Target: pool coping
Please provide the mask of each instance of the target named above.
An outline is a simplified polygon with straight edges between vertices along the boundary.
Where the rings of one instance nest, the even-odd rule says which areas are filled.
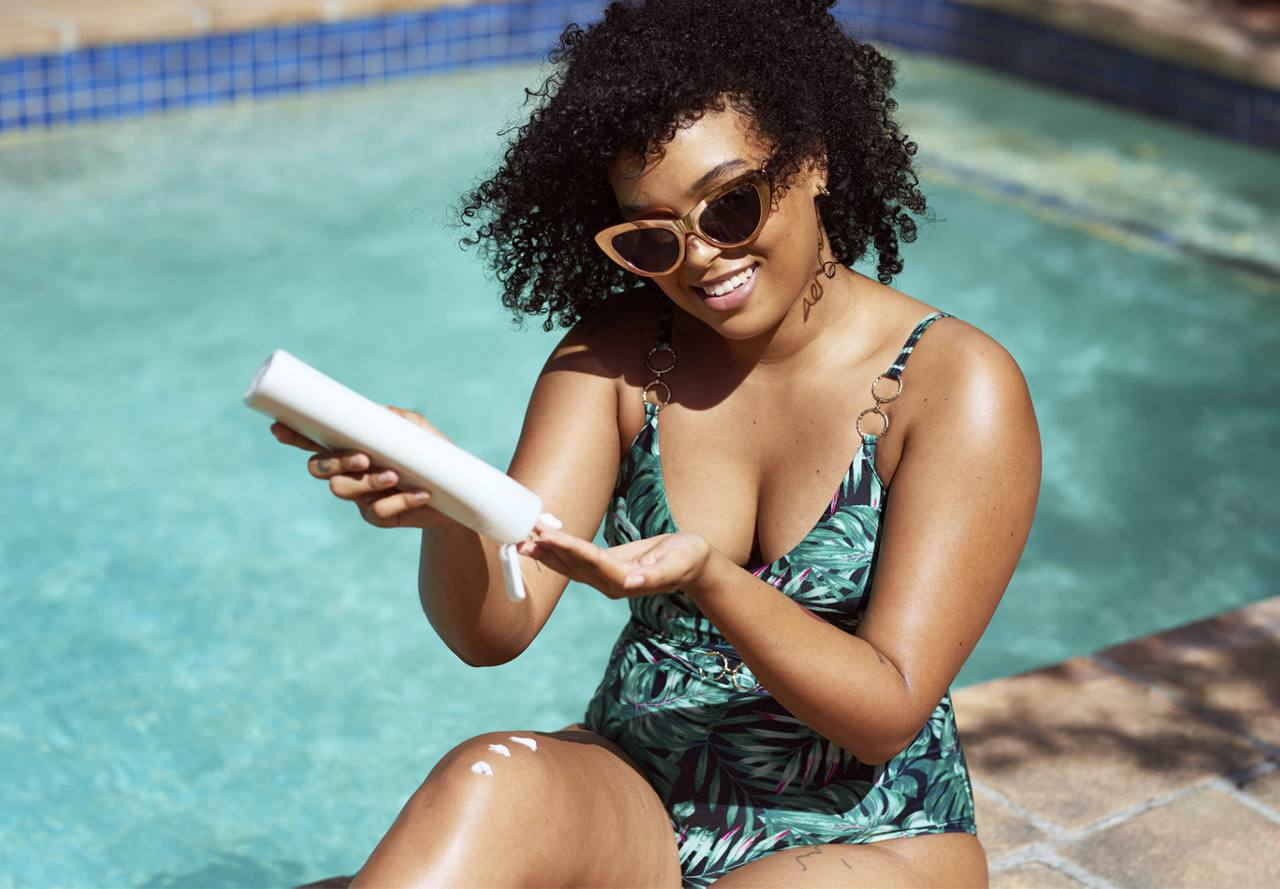
[[[994,889],[1021,887],[1088,887],[1233,885],[1233,889],[1280,885],[1280,855],[1259,855],[1263,849],[1280,847],[1280,596],[1048,666],[954,690],[953,708],[974,786],[979,836],[986,848]]]
[[[0,131],[64,126],[217,103],[258,99],[484,65],[541,60],[566,23],[595,21],[608,3],[603,0],[505,0],[469,3],[446,0],[280,0],[264,6],[257,19],[229,13],[246,7],[217,0],[141,0],[135,5],[157,10],[150,38],[84,46],[80,26],[69,26],[55,16],[18,20],[13,4],[0,4],[0,26],[33,28],[56,37],[56,50],[36,41],[9,45],[46,49],[0,57]],[[956,58],[1261,147],[1280,149],[1280,91],[1275,84],[1249,82],[1207,68],[1195,54],[1154,56],[1131,43],[1064,27],[1063,20],[1028,13],[1026,0],[841,0],[834,14],[862,40]],[[93,35],[136,34],[140,32],[103,26]],[[94,6],[81,0],[55,0],[84,10]]]

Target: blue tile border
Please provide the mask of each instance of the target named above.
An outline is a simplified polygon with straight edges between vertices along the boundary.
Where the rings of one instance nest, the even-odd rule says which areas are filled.
[[[527,1],[451,7],[344,21],[306,23],[172,40],[94,47],[64,53],[0,58],[0,132],[124,117],[157,111],[297,93],[474,66],[540,60],[568,20],[590,21],[600,16],[607,2],[574,0]]]
[[[510,0],[465,7],[449,7],[344,21],[306,23],[164,41],[94,47],[72,52],[0,58],[0,132],[80,123],[225,102],[269,97],[485,65],[542,60],[566,22],[591,22],[600,16],[608,0]],[[841,0],[835,15],[863,40],[952,57],[1100,99],[1262,147],[1280,149],[1280,92],[1137,53],[1006,13],[951,0]]]

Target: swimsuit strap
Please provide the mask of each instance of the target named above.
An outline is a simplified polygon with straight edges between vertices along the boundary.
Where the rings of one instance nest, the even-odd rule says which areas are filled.
[[[889,419],[880,406],[894,400],[901,394],[903,386],[901,378],[905,365],[917,342],[926,329],[935,321],[943,317],[955,317],[944,311],[936,311],[927,316],[918,323],[908,337],[896,360],[889,369],[877,377],[871,384],[871,395],[876,402],[875,406],[865,409],[859,414],[854,426],[867,443],[873,444],[889,431]],[[868,413],[879,414],[883,427],[881,433],[869,434],[861,430],[861,420]],[[884,377],[897,383],[897,390],[886,396],[877,393],[877,385]]]
[[[941,317],[954,317],[945,311],[937,311],[927,316],[919,322],[908,337],[901,352],[891,367],[885,372],[884,376],[895,380],[899,380],[909,357],[916,343],[924,332],[932,323]]]
[[[659,327],[655,341],[655,348],[661,351],[669,349],[671,341],[674,312],[674,305],[668,300],[664,300],[660,311],[659,322]]]
[[[671,345],[672,328],[674,313],[674,305],[668,300],[664,300],[660,311],[659,326],[654,345],[646,357],[646,368],[656,376],[643,389],[641,395],[647,412],[651,407],[656,414],[671,401],[671,392],[668,384],[661,379],[662,375],[675,368],[677,361],[677,356]],[[648,397],[649,390],[655,390],[656,402],[651,402]]]

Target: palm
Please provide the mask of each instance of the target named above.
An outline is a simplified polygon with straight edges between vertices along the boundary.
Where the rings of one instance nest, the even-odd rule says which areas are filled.
[[[534,545],[522,544],[520,551],[537,559],[570,579],[591,585],[612,598],[669,592],[697,579],[707,562],[710,547],[700,535],[690,532],[669,533],[605,548],[562,531],[540,528],[536,533]],[[644,582],[635,586],[625,586],[626,577],[643,574]]]

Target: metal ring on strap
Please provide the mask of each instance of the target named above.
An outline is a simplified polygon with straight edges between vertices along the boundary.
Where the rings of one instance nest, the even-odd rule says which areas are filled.
[[[647,404],[652,403],[659,409],[667,405],[671,399],[671,391],[668,385],[660,379],[649,382],[645,385],[642,391],[642,402]],[[649,402],[647,395],[650,390],[660,386],[665,392],[665,396],[662,401],[654,402]]]
[[[876,413],[882,418],[884,425],[884,429],[879,433],[875,433],[876,437],[886,434],[889,428],[889,419],[888,415],[884,413],[878,405],[866,409],[859,414],[855,423],[855,427],[860,435],[868,435],[861,430],[860,424],[863,417],[869,413]]]
[[[897,389],[892,396],[885,398],[880,397],[876,392],[876,384],[887,375],[883,373],[876,377],[871,386],[871,393],[878,404],[883,404],[888,403],[896,399],[901,393],[903,389],[903,385],[901,377],[893,378],[897,384]],[[886,422],[886,432],[887,430],[887,420]]]
[[[671,370],[676,366],[677,360],[676,354],[670,345],[656,346],[651,349],[646,357],[645,362],[646,366],[650,372],[661,375]],[[668,367],[660,369],[652,366],[651,360],[653,356],[660,352],[669,352],[672,358],[671,363]]]
[[[643,404],[649,404],[648,393],[653,388],[661,386],[665,394],[661,401],[652,402],[659,411],[671,402],[671,391],[668,385],[661,380],[661,376],[674,368],[677,362],[677,356],[672,347],[668,344],[652,347],[645,359],[646,366],[652,373],[656,374],[657,378],[647,383],[641,393]],[[671,356],[671,364],[664,368],[655,368],[652,364],[652,357],[659,352],[669,352]]]

